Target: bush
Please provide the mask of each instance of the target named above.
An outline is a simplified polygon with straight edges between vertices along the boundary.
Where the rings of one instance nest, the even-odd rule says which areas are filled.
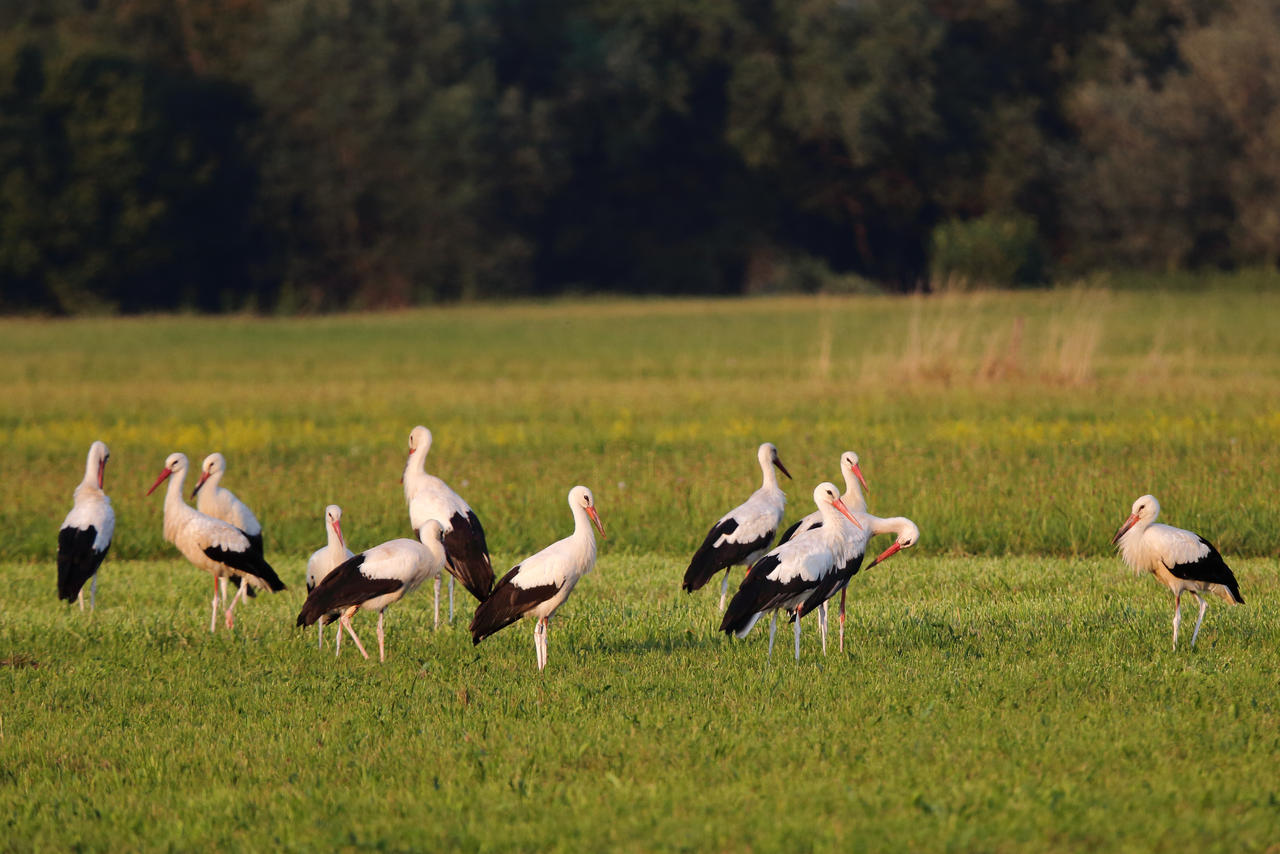
[[[1039,284],[1045,281],[1044,255],[1036,225],[1031,218],[1021,215],[988,214],[976,219],[948,221],[936,227],[931,234],[930,261],[931,289],[935,291],[961,291],[984,287],[1012,287]]]

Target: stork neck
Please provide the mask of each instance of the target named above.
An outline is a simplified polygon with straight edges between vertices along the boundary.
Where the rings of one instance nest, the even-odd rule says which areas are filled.
[[[166,514],[178,509],[190,509],[183,499],[183,494],[186,472],[182,470],[173,472],[168,479],[164,506]]]
[[[327,545],[330,550],[337,551],[341,551],[344,547],[344,543],[332,525],[326,519],[327,539]]]
[[[424,444],[415,448],[409,456],[406,465],[403,476],[403,481],[407,500],[411,500],[420,489],[427,476],[425,469],[425,463],[428,447]]]
[[[870,521],[869,531],[873,535],[890,533],[900,536],[907,528],[911,521],[904,517],[893,517],[883,518],[867,514],[866,518]]]
[[[867,504],[859,482],[853,472],[845,472],[846,489],[842,499],[852,514],[867,513]]]
[[[220,488],[220,481],[224,471],[220,469],[216,469],[209,474],[204,483],[200,488],[200,494],[204,494],[207,491],[211,496],[216,494]]]
[[[762,473],[762,489],[780,491],[780,488],[776,470],[775,470],[771,460],[763,457],[760,461]]]

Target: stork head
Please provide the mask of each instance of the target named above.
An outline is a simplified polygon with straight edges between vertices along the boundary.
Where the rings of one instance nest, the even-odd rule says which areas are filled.
[[[590,520],[603,537],[605,533],[604,527],[596,509],[592,491],[587,487],[579,485],[570,490],[568,500],[571,508],[576,512],[578,508],[583,509]]]
[[[758,458],[762,467],[766,469],[771,465],[776,467],[785,475],[790,479],[792,477],[789,472],[780,460],[777,449],[772,443],[765,442],[758,448]]]
[[[179,452],[175,452],[167,457],[164,467],[155,481],[145,494],[150,495],[160,484],[173,474],[177,474],[180,480],[185,477],[188,466],[188,461],[185,455]]]
[[[421,542],[428,545],[434,542],[443,544],[444,531],[440,522],[434,519],[430,519],[419,528],[419,537]]]
[[[1160,509],[1158,502],[1154,496],[1148,494],[1140,497],[1133,502],[1130,515],[1114,535],[1111,541],[1113,545],[1118,543],[1121,538],[1133,527],[1140,522],[1146,525],[1154,521],[1158,516]]]
[[[341,508],[337,505],[330,504],[326,507],[325,512],[326,523],[327,527],[333,531],[337,537],[339,544],[345,546],[345,543],[341,528],[340,522],[342,514]]]
[[[897,517],[886,521],[890,530],[896,530],[897,536],[896,541],[875,558],[865,569],[869,569],[891,557],[901,550],[914,546],[918,541],[920,534],[918,527],[913,521],[904,517]]]
[[[201,467],[201,476],[190,496],[195,497],[207,480],[213,478],[218,479],[225,472],[226,464],[224,456],[218,451],[207,456],[204,460]]]
[[[858,455],[852,451],[846,451],[841,457],[841,470],[847,483],[852,475],[857,481],[861,486],[864,492],[869,492],[869,486],[860,468]]]
[[[858,528],[863,527],[852,514],[843,501],[837,488],[829,482],[823,482],[816,487],[813,494],[814,500],[820,511],[829,506],[844,516]]]
[[[88,455],[88,472],[96,477],[96,484],[99,489],[103,489],[105,467],[110,455],[107,445],[100,440],[92,442]]]
[[[409,452],[411,455],[421,449],[423,455],[429,452],[433,439],[431,431],[426,426],[418,425],[413,428],[409,436],[408,445]]]

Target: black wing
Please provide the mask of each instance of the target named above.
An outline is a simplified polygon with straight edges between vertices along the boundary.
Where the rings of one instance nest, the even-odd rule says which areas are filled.
[[[721,623],[720,630],[729,633],[736,633],[745,629],[754,614],[774,609],[813,586],[813,582],[798,576],[786,582],[766,577],[779,563],[778,557],[771,552],[755,564],[730,602]]]
[[[706,584],[717,572],[744,562],[749,555],[768,546],[775,532],[771,530],[763,537],[747,543],[726,542],[716,547],[715,542],[722,536],[731,534],[738,529],[738,521],[731,517],[720,522],[712,528],[692,558],[683,579],[682,589],[688,592],[696,591]]]
[[[274,592],[286,589],[284,584],[273,569],[259,553],[250,550],[240,551],[213,546],[202,549],[209,558],[243,574],[252,576],[261,580]]]
[[[1235,602],[1239,604],[1244,603],[1236,578],[1215,547],[1202,537],[1197,537],[1207,548],[1209,552],[1195,561],[1166,567],[1175,577],[1185,580],[1192,580],[1221,585],[1230,592]]]
[[[858,572],[865,556],[865,552],[854,557],[848,564],[834,572],[829,573],[821,579],[814,591],[797,609],[797,614],[801,617],[815,609],[833,596],[841,591]]]
[[[520,569],[518,565],[501,578],[493,591],[477,608],[469,627],[473,637],[473,644],[477,644],[484,638],[521,619],[526,612],[555,596],[561,590],[561,585],[551,584],[523,588],[511,583]]]
[[[362,552],[345,561],[328,574],[309,594],[297,619],[296,625],[301,626],[311,625],[321,617],[393,592],[403,587],[403,581],[393,578],[371,579],[360,571],[367,556]]]
[[[479,520],[474,511],[469,510],[465,518],[460,514],[454,514],[449,521],[451,529],[442,537],[446,552],[448,571],[456,577],[478,601],[483,602],[489,595],[493,587],[493,572],[484,532]]]
[[[92,548],[97,535],[96,527],[91,526],[85,529],[69,527],[61,528],[58,537],[57,564],[58,574],[57,582],[58,598],[70,602],[75,601],[82,587],[98,570],[109,549],[110,543],[100,552]]]

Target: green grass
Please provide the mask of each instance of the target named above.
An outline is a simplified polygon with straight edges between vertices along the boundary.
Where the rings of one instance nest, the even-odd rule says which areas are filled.
[[[551,303],[298,320],[173,318],[0,322],[0,754],[0,849],[630,849],[1044,850],[1050,848],[1266,850],[1280,821],[1277,618],[1280,392],[1280,294],[1244,289],[1202,294],[1075,290],[957,297]],[[389,610],[387,664],[316,651],[314,634],[294,630],[305,556],[323,543],[322,507],[339,502],[353,549],[407,533],[400,478],[409,428],[420,422],[436,433],[430,464],[478,508],[500,569],[568,531],[568,487],[591,485],[608,529],[599,564],[553,623],[548,671],[535,673],[530,626],[514,626],[473,649],[462,627],[431,632],[429,590]],[[861,454],[874,513],[911,515],[924,531],[919,547],[856,580],[846,652],[820,656],[811,624],[798,667],[784,626],[771,663],[760,630],[744,643],[716,636],[713,593],[679,594],[683,565],[712,520],[758,485],[755,446],[773,440],[794,475],[788,519],[804,513],[815,482],[837,478],[841,450]],[[209,583],[160,538],[161,497],[142,497],[170,451],[227,454],[226,484],[253,505],[267,529],[268,555],[292,589],[244,605],[234,634],[208,634]],[[1167,520],[1211,536],[1237,571],[1247,606],[1212,605],[1197,650],[1169,651],[1170,597],[1148,578],[1132,578],[1107,545],[1134,497],[1148,490],[1160,497]],[[107,481],[119,521],[92,617],[53,600],[54,537],[94,437],[112,445]]]

